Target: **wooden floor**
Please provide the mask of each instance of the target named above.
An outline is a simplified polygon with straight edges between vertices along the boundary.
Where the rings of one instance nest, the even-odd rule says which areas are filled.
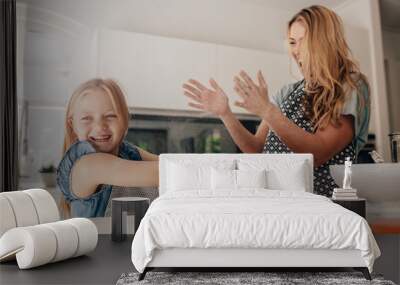
[[[394,219],[396,218],[391,218],[393,219],[379,219],[371,221],[369,221],[370,226],[374,234],[400,234],[400,218]]]
[[[87,255],[55,263],[45,265],[36,268],[25,270],[19,270],[16,261],[0,264],[0,285],[17,284],[115,284],[122,273],[135,271],[130,258],[132,238],[128,238],[125,242],[112,242],[110,235],[100,235],[96,250]]]

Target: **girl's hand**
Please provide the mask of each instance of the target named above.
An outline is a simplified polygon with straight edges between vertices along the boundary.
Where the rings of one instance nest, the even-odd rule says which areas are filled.
[[[189,102],[188,105],[195,108],[206,111],[218,116],[223,116],[231,112],[229,105],[229,100],[225,93],[220,87],[215,80],[211,78],[210,80],[210,84],[213,90],[206,87],[199,82],[193,79],[189,79],[188,83],[183,84],[184,95],[196,102]]]
[[[274,105],[269,100],[267,85],[261,71],[258,71],[257,76],[259,85],[256,85],[248,75],[246,72],[242,71],[240,73],[240,78],[236,75],[234,79],[235,84],[234,89],[243,100],[242,102],[236,101],[235,104],[237,106],[245,109],[249,112],[258,116],[264,119],[265,116]]]

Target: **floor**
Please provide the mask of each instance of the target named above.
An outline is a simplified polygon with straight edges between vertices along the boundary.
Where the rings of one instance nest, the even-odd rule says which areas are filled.
[[[85,256],[83,256],[27,270],[19,270],[15,261],[0,264],[0,285],[17,284],[115,284],[122,273],[131,272],[135,271],[131,261],[130,255],[132,236],[128,237],[124,242],[111,242],[111,235],[99,235],[99,240],[96,250]],[[398,280],[386,272],[381,271],[383,267],[388,267],[386,263],[382,263],[382,258],[377,260],[375,269],[379,273],[384,273],[385,278],[396,282]],[[301,271],[350,271],[353,269],[347,268],[338,268],[326,269],[311,268],[307,269],[297,269]],[[384,249],[379,240],[380,248]],[[386,256],[388,253],[383,250]],[[280,271],[275,268],[273,271]],[[185,271],[183,268],[179,271]],[[287,269],[282,270],[287,272]],[[391,263],[392,259],[388,261]]]
[[[0,285],[17,284],[115,284],[122,273],[134,271],[130,256],[132,237],[122,242],[112,242],[110,235],[100,235],[96,250],[85,256],[83,256],[26,270],[19,270],[15,261],[0,264]]]

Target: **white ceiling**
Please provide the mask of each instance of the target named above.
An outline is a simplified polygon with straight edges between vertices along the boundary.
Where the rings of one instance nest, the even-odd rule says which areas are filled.
[[[287,21],[302,8],[317,4],[326,6],[335,9],[354,0],[17,0],[17,3],[27,3],[31,14],[35,10],[48,11],[48,14],[61,16],[65,20],[88,29],[116,29],[142,33],[229,45],[247,48],[284,52],[286,27]],[[381,4],[383,25],[388,29],[400,31],[400,0],[380,0]],[[39,27],[38,22],[30,22],[27,26],[28,32],[43,32],[44,26]]]
[[[29,3],[34,6],[43,6],[58,12],[57,10],[63,10],[67,16],[85,21],[85,14],[83,11],[87,8],[93,7],[98,5],[103,6],[103,12],[95,16],[104,16],[107,12],[111,11],[115,16],[119,15],[123,17],[128,14],[132,7],[135,7],[135,2],[134,0],[122,0],[108,1],[78,0],[80,1],[72,0],[17,0],[17,2],[22,2]],[[255,5],[283,10],[288,13],[293,14],[305,7],[318,4],[332,8],[336,8],[352,0],[239,0],[239,2],[243,2],[249,5]],[[382,23],[384,27],[394,30],[400,30],[400,0],[379,0],[380,4]],[[169,6],[167,0],[162,1],[146,0],[153,3],[149,5],[153,6],[156,11],[159,7],[163,9]],[[91,10],[96,14],[98,9]],[[92,15],[86,15],[90,20]],[[85,8],[81,10],[78,6]],[[185,1],[186,4],[191,2],[189,1]],[[137,2],[144,2],[142,1],[136,1]]]
[[[169,13],[175,8],[177,13],[181,12],[190,7],[197,10],[201,13],[211,7],[207,1],[195,0],[144,0],[116,0],[112,1],[104,0],[17,0],[17,2],[29,3],[31,7],[37,7],[44,8],[77,20],[87,24],[93,25],[93,21],[104,21],[111,20],[124,22],[128,22],[134,19],[129,19],[129,15],[133,15],[136,13],[135,8],[141,8],[145,6],[152,7],[155,15],[161,12]],[[264,11],[269,8],[274,9],[278,9],[287,14],[293,14],[305,7],[313,5],[323,5],[331,8],[335,8],[350,0],[232,0],[228,1],[222,0],[215,0],[215,6],[219,8],[224,7],[226,11],[233,8],[242,6],[245,10],[247,6],[260,6]],[[387,2],[394,1],[400,1],[400,0],[386,0]],[[221,17],[225,16],[221,13]]]
[[[270,6],[268,7],[284,10],[289,12],[293,14],[297,12],[306,7],[313,5],[321,5],[332,8],[335,8],[350,0],[242,0],[244,1],[253,2],[259,5]]]
[[[177,38],[250,48],[284,52],[284,42],[287,22],[290,18],[292,13],[265,5],[265,3],[245,0],[67,0],[18,0],[18,2],[24,2],[28,4],[28,19],[34,11],[38,10],[49,19],[53,15],[74,22],[78,27],[80,23],[90,29],[114,29]],[[43,32],[43,27],[38,27],[37,22],[30,21],[27,25],[28,32]]]
[[[336,8],[342,5],[351,0],[242,0],[245,1],[254,2],[254,3],[288,11],[291,13],[295,13],[301,9],[305,7],[317,4],[325,6],[332,8]],[[384,28],[400,32],[400,0],[379,0],[382,24]]]

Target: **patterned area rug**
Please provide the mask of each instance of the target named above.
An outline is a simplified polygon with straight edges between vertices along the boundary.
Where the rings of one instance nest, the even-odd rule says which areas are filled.
[[[144,280],[138,281],[139,273],[134,273],[122,274],[116,285],[151,284],[155,284],[159,285],[168,284],[176,285],[191,284],[220,284],[224,285],[243,284],[269,284],[273,285],[312,284],[336,285],[355,284],[363,284],[396,285],[392,281],[384,280],[382,276],[372,274],[372,281],[366,280],[360,272],[148,272]]]

